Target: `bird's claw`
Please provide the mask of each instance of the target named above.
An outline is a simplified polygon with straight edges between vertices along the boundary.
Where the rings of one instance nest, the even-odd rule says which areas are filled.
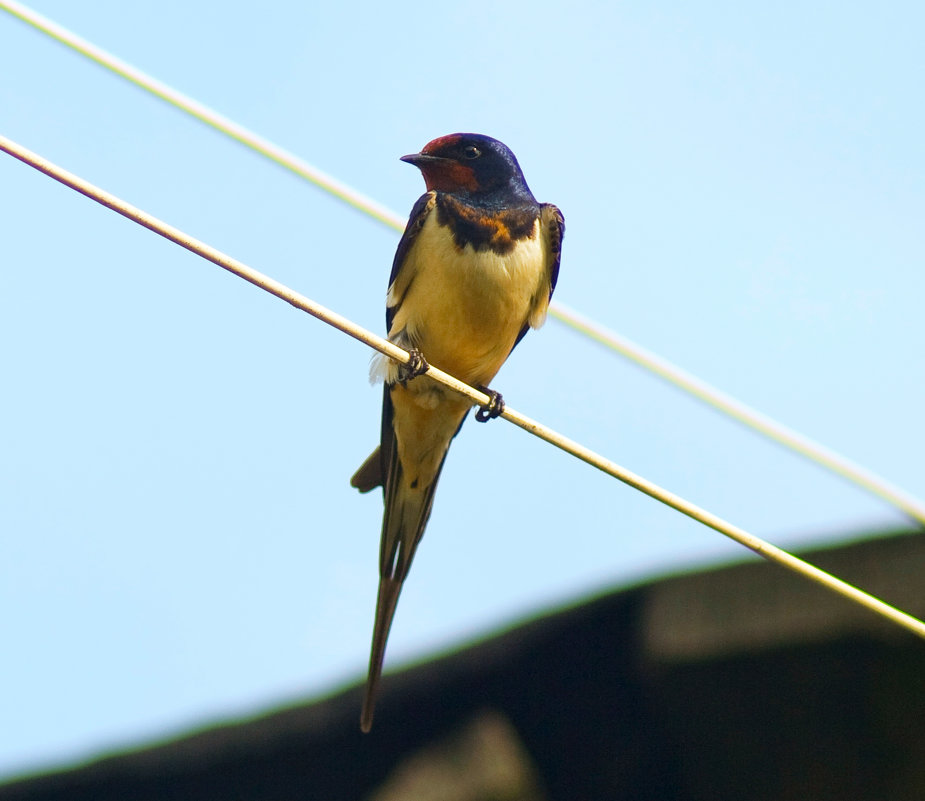
[[[429,369],[429,365],[424,357],[422,352],[417,348],[409,348],[409,362],[399,365],[398,375],[398,379],[400,383],[404,384],[424,373]]]
[[[502,395],[498,392],[485,387],[478,387],[490,397],[489,403],[477,410],[475,416],[476,421],[483,423],[496,418],[504,412],[505,406]]]

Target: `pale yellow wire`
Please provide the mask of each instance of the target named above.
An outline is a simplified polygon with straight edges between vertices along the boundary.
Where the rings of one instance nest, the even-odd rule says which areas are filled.
[[[925,503],[878,475],[840,454],[758,411],[652,352],[560,303],[559,311],[568,316],[569,324],[586,335],[671,383],[721,412],[797,453],[838,474],[890,503],[925,525]]]
[[[403,230],[406,220],[352,188],[344,184],[293,154],[258,135],[192,98],[165,84],[15,0],[0,0],[0,8],[107,69],[212,127],[312,183],[362,212],[399,231]]]
[[[751,549],[766,559],[777,563],[855,602],[925,639],[925,623],[708,512],[508,407],[502,417],[636,489]],[[407,352],[261,273],[57,166],[5,137],[0,136],[0,149],[58,181],[135,222],[242,278],[398,361],[408,362]],[[428,376],[482,405],[489,403],[489,396],[430,366]]]
[[[728,395],[630,340],[573,311],[555,300],[550,307],[551,316],[631,360],[688,393],[771,439],[847,479],[900,509],[925,525],[925,503],[878,475],[836,452],[795,431]],[[399,231],[404,229],[404,218],[289,152],[78,36],[74,33],[14,0],[0,0],[0,8],[108,69],[307,180],[360,211]]]

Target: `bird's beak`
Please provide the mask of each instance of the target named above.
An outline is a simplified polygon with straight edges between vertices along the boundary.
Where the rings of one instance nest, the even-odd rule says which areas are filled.
[[[447,159],[422,153],[416,153],[403,156],[399,159],[402,161],[411,164],[420,168],[425,165],[435,163],[447,161]]]

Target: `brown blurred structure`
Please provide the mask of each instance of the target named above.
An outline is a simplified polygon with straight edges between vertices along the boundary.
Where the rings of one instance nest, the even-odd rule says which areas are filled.
[[[359,734],[359,687],[336,696],[67,770],[0,786],[2,801],[201,801],[318,799],[322,801],[669,801],[922,801],[925,793],[925,642],[777,567],[755,562],[667,579],[597,598],[520,626],[457,653],[387,677],[372,735]],[[925,537],[908,532],[808,554],[812,562],[919,617],[925,614]]]

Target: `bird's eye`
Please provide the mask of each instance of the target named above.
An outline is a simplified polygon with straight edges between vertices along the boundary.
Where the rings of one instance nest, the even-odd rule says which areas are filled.
[[[481,151],[476,147],[471,145],[464,148],[463,154],[466,159],[473,159],[477,158],[481,155]]]

